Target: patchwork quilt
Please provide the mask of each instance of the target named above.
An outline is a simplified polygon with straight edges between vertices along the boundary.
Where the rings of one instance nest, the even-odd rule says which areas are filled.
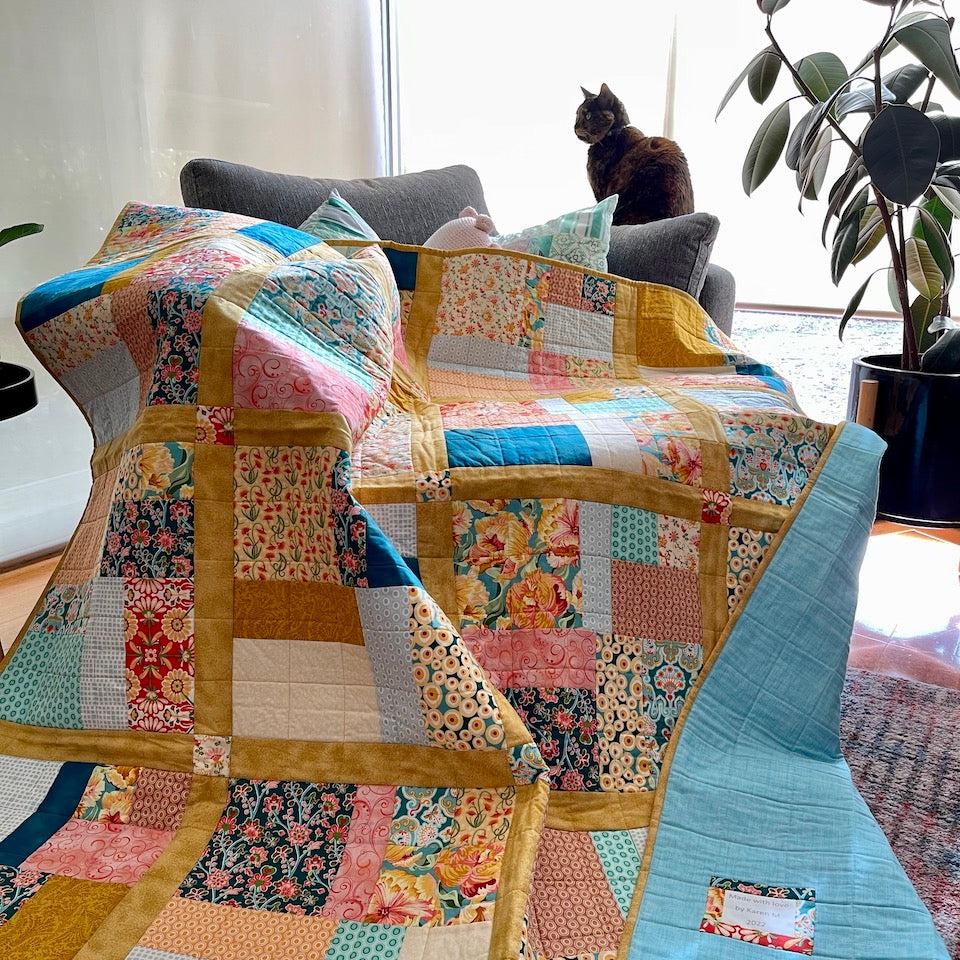
[[[827,426],[806,418],[777,374],[739,353],[688,295],[506,250],[446,251],[359,243],[350,258],[294,229],[219,212],[128,204],[89,265],[40,286],[21,301],[17,322],[36,356],[83,409],[95,437],[90,501],[51,581],[0,669],[0,952],[4,957],[154,960],[589,958],[752,958],[774,950],[830,958],[943,958],[930,920],[852,784],[838,744],[839,700],[863,547],[872,521],[880,440],[856,425]]]

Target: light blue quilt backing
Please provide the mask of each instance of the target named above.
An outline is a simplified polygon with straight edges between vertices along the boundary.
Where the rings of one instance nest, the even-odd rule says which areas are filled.
[[[790,953],[699,931],[711,876],[759,884],[814,887],[817,893],[813,956],[839,960],[948,960],[927,910],[908,881],[881,831],[854,786],[839,743],[839,705],[856,602],[858,572],[874,515],[877,470],[884,443],[871,432],[852,424],[845,425],[816,483],[764,575],[755,588],[686,719],[672,763],[649,876],[629,954],[632,960],[707,958],[773,959]]]

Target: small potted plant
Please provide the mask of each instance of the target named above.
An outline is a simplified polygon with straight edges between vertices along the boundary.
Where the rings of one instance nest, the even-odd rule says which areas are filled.
[[[33,373],[29,368],[19,365],[0,361],[0,420],[5,420],[23,413],[35,407],[37,402],[36,386]],[[43,225],[36,223],[23,223],[10,227],[0,229],[0,247],[22,237],[43,231]]]
[[[960,73],[952,43],[953,20],[944,3],[921,0],[865,0],[884,9],[877,42],[851,71],[834,53],[821,51],[791,60],[775,34],[776,16],[791,0],[758,0],[768,43],[745,67],[722,98],[717,116],[744,81],[755,101],[765,103],[781,78],[791,82],[796,92],[767,115],[751,142],[743,167],[743,186],[748,196],[763,182],[782,158],[795,177],[801,203],[823,197],[827,204],[821,236],[826,247],[828,235],[833,283],[883,244],[890,262],[867,275],[844,310],[839,325],[840,338],[875,276],[885,273],[891,301],[903,320],[901,354],[866,356],[854,361],[847,416],[856,418],[865,380],[876,399],[871,425],[889,444],[881,468],[879,513],[896,520],[960,526],[960,448],[956,433],[956,411],[960,409],[960,325],[950,319],[949,296],[956,272],[950,241],[954,218],[960,218],[960,117],[946,115],[933,98],[937,83],[960,99]],[[884,59],[898,47],[916,61],[885,70]],[[825,191],[828,169],[838,150],[843,152],[843,170]],[[805,109],[793,120],[790,109],[796,101]]]

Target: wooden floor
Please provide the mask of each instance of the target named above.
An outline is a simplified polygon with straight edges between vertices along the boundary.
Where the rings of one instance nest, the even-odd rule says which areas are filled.
[[[5,652],[13,642],[30,613],[59,560],[60,556],[56,555],[5,573],[0,573],[0,645]]]

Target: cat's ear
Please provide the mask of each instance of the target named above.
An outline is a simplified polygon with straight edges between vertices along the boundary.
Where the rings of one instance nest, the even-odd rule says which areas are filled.
[[[594,99],[596,95],[587,90],[585,87],[581,86],[581,90],[585,99],[585,100]]]
[[[600,89],[599,98],[609,101],[611,100],[615,100],[616,98],[606,83],[603,83]]]

